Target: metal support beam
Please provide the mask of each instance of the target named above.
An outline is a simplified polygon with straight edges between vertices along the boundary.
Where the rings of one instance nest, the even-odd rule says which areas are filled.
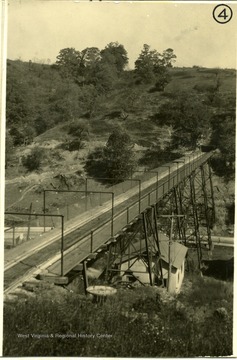
[[[88,281],[87,269],[87,265],[86,261],[83,261],[83,272],[84,288],[85,294],[87,294],[87,290],[85,289],[87,289],[89,284]]]
[[[151,262],[149,249],[148,242],[147,226],[146,221],[146,215],[143,211],[143,224],[144,234],[145,238],[146,248],[148,263],[148,268],[150,283],[151,287],[153,285],[152,272],[152,266]]]
[[[202,183],[202,187],[204,203],[204,208],[206,221],[207,239],[208,241],[209,249],[211,252],[212,246],[211,232],[210,221],[208,205],[208,201],[206,183],[204,166],[203,165],[199,168],[201,169]]]
[[[210,193],[212,204],[212,223],[215,223],[215,210],[214,193],[212,179],[212,173],[210,163],[210,161],[208,161],[207,164],[209,176],[210,189]]]
[[[190,181],[191,201],[193,213],[194,227],[194,231],[197,249],[198,263],[200,269],[201,264],[202,254],[200,237],[199,228],[199,223],[197,209],[196,202],[195,185],[194,180],[195,174],[189,177]]]

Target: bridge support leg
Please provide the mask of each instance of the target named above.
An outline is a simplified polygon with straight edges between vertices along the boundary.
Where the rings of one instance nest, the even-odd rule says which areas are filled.
[[[88,281],[87,270],[87,266],[86,261],[83,261],[83,274],[84,284],[84,288],[85,294],[87,294],[87,290],[86,290],[88,287]]]
[[[212,251],[212,246],[211,231],[211,227],[210,214],[208,204],[208,200],[206,184],[205,171],[204,167],[202,164],[201,169],[202,183],[202,187],[204,202],[204,207],[206,222],[207,238],[209,247],[209,251]]]
[[[160,279],[162,282],[162,286],[164,286],[164,281],[162,268],[162,264],[160,248],[159,241],[159,236],[157,222],[157,211],[156,206],[153,206],[153,214],[154,218],[155,232],[156,236],[155,236],[157,248],[158,250],[158,265],[160,273]]]
[[[187,224],[186,215],[186,211],[184,210],[185,206],[185,199],[183,199],[183,196],[184,184],[182,181],[175,189],[175,194],[177,206],[176,205],[177,210],[178,208],[177,215],[185,215],[185,216],[181,218],[179,217],[177,218],[178,222],[179,235],[179,239],[181,239],[184,243],[185,247],[187,242],[186,233],[186,222]]]
[[[199,222],[197,209],[196,196],[195,182],[194,181],[195,177],[195,173],[189,177],[190,183],[190,192],[192,209],[193,213],[194,227],[194,231],[196,243],[197,251],[198,261],[199,269],[201,266],[202,255],[201,244],[199,228]]]
[[[145,241],[146,245],[146,249],[148,264],[148,268],[150,283],[151,287],[153,285],[152,270],[152,264],[151,260],[150,251],[148,243],[148,237],[147,228],[146,215],[147,214],[143,213],[143,225]]]
[[[209,176],[210,189],[210,193],[212,205],[212,223],[215,223],[215,208],[214,195],[212,179],[212,174],[211,167],[209,162],[208,160],[207,164]]]

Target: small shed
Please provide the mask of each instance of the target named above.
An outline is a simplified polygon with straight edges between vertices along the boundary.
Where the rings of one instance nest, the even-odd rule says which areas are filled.
[[[171,293],[179,293],[183,280],[184,276],[185,264],[185,259],[187,252],[188,248],[176,241],[173,241],[170,245],[170,255],[171,269],[169,289]],[[160,251],[161,255],[160,255],[162,267],[162,273],[163,279],[168,280],[169,260],[169,240],[166,241],[164,240],[160,242]]]
[[[118,267],[120,263],[120,276],[122,277],[122,281],[138,281],[144,284],[150,284],[150,276],[152,277],[152,283],[158,283],[158,281],[162,279],[168,286],[169,258],[170,258],[171,265],[171,269],[169,289],[170,293],[178,293],[180,290],[184,276],[185,263],[185,259],[188,248],[176,241],[172,241],[170,245],[170,257],[169,255],[169,238],[163,234],[160,234],[159,238],[159,251],[157,246],[149,246],[149,254],[147,254],[147,248],[144,240],[133,244],[131,249],[124,254],[121,258],[116,260],[115,263]],[[151,276],[149,272],[149,262],[152,270]],[[149,261],[148,260],[149,255]]]

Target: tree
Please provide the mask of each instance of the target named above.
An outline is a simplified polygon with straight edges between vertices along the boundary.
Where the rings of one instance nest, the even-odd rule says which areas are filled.
[[[212,160],[212,165],[215,171],[219,176],[223,176],[227,178],[232,176],[235,171],[235,111],[225,111],[224,112],[217,114],[213,117],[212,124],[212,130],[211,143],[214,147],[219,149],[219,153],[215,154]]]
[[[103,161],[106,168],[106,177],[111,178],[118,181],[122,179],[127,177],[134,168],[135,164],[133,149],[133,144],[129,135],[120,129],[116,129],[111,134],[104,149],[103,156]]]
[[[171,78],[165,67],[160,67],[159,71],[155,72],[156,76],[156,80],[154,89],[152,90],[159,91],[164,91],[165,87],[170,81]]]
[[[99,61],[101,60],[101,55],[100,50],[96,47],[88,47],[83,50],[82,49],[81,55],[83,62],[84,66],[87,68],[93,66]]]
[[[173,62],[175,62],[177,57],[174,53],[174,50],[170,48],[169,48],[165,50],[164,50],[162,54],[163,62],[164,62],[164,66],[168,67],[172,67],[173,66]]]
[[[107,63],[103,61],[101,61],[93,65],[87,72],[86,81],[87,85],[93,85],[98,92],[100,93],[104,93],[112,89],[117,79],[118,79],[117,72],[115,65],[112,63]]]
[[[81,108],[79,99],[80,89],[74,82],[68,79],[60,83],[53,93],[49,98],[49,108],[50,112],[54,118],[54,122],[57,123],[64,121],[72,120],[78,117],[80,113]]]
[[[166,85],[170,81],[170,77],[168,73],[167,68],[171,66],[171,61],[170,57],[175,56],[174,54],[172,55],[167,51],[173,49],[168,49],[164,51],[162,55],[155,50],[151,50],[149,45],[144,44],[143,49],[141,53],[135,63],[135,73],[138,79],[142,83],[155,83],[154,91],[163,91]]]
[[[160,107],[159,112],[156,116],[156,122],[160,125],[172,126],[173,130],[172,139],[172,148],[184,147],[192,149],[195,149],[199,140],[204,137],[205,138],[210,135],[211,129],[211,113],[207,106],[202,103],[198,96],[191,95],[185,92],[178,94],[171,101],[167,102]]]
[[[107,178],[107,180],[101,182],[108,183],[114,183],[119,182],[126,177],[130,176],[130,172],[135,168],[135,162],[133,150],[133,144],[128,134],[121,129],[115,129],[109,137],[105,147],[99,147],[95,149],[89,155],[86,162],[85,168],[89,175],[96,178]]]
[[[154,65],[156,61],[155,58],[156,58],[160,55],[154,50],[150,50],[150,46],[144,43],[143,48],[143,49],[137,60],[135,62],[135,73],[139,80],[144,83],[149,83],[154,81],[155,79],[154,69]]]
[[[101,52],[101,58],[102,62],[105,62],[109,64],[115,65],[118,74],[122,72],[128,63],[127,51],[125,49],[123,45],[118,43],[119,42],[110,42]]]
[[[65,48],[61,50],[60,50],[59,54],[57,58],[56,64],[60,70],[62,77],[71,77],[76,78],[83,73],[83,70],[85,66],[83,62],[83,59],[81,53],[73,48]]]
[[[91,84],[92,85],[86,85],[81,88],[78,96],[79,104],[81,109],[86,112],[86,116],[90,118],[94,112],[97,106],[98,102],[99,94],[95,86]]]

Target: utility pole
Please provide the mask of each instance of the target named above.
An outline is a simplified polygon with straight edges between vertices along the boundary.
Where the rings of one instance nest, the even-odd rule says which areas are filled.
[[[171,288],[171,280],[172,266],[171,249],[172,242],[173,226],[173,213],[172,211],[171,220],[171,224],[169,238],[168,255],[168,267],[169,265],[168,272],[168,292],[170,292]]]

